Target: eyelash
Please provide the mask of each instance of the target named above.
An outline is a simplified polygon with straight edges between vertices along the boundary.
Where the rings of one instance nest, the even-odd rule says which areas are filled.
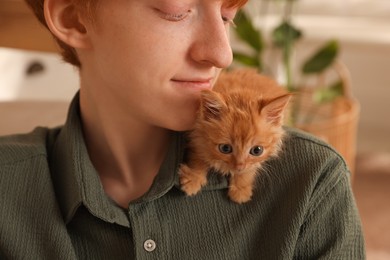
[[[235,28],[236,28],[236,24],[235,24],[233,19],[230,19],[226,17],[222,17],[223,22],[228,24],[234,27]]]
[[[189,10],[184,13],[177,14],[163,13],[163,18],[170,21],[176,22],[184,20],[189,14],[191,11]]]
[[[191,10],[186,11],[188,12],[177,14],[163,13],[163,18],[170,21],[177,22],[184,20],[189,14],[190,14]],[[231,25],[234,27],[236,27],[236,25],[233,20],[226,17],[222,16],[222,21],[227,24]]]

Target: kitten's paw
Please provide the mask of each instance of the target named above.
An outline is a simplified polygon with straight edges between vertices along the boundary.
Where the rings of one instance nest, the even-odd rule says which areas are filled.
[[[241,204],[247,202],[251,199],[253,193],[251,187],[242,187],[230,186],[229,188],[228,195],[231,200],[237,203]]]
[[[181,178],[180,183],[181,181],[181,190],[185,192],[188,196],[192,196],[197,194],[201,189],[202,185],[200,183],[190,180],[189,180],[185,178]]]
[[[182,191],[184,191],[188,196],[192,196],[198,193],[201,189],[206,183],[207,182],[207,178],[202,174],[200,174],[195,171],[191,169],[186,165],[182,165],[179,171],[179,178],[181,186]]]

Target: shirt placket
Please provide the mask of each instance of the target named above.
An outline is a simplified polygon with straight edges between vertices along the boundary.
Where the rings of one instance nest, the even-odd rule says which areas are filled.
[[[155,203],[153,201],[147,202],[134,204],[130,204],[128,212],[132,231],[133,234],[134,248],[136,259],[163,259],[167,256],[166,251],[167,247],[166,243],[167,241],[164,237],[163,231],[162,231],[158,212],[157,212]]]

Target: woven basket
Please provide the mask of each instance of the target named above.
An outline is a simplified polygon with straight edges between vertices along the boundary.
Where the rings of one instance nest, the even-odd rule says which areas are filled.
[[[352,181],[355,170],[356,147],[357,137],[357,130],[360,110],[360,106],[358,102],[352,95],[350,75],[348,70],[344,64],[337,60],[331,68],[339,77],[343,81],[344,95],[339,97],[329,103],[319,105],[313,101],[313,94],[315,87],[306,87],[299,91],[295,101],[299,100],[299,118],[310,118],[302,122],[297,121],[296,127],[312,134],[324,140],[336,149],[345,159],[352,175],[351,178]],[[322,80],[323,82],[327,74],[322,74]]]

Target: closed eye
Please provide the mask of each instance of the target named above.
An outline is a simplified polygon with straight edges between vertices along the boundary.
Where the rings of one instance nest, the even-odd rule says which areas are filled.
[[[159,11],[162,18],[169,21],[176,22],[181,21],[188,17],[188,16],[191,12],[191,10],[187,10],[186,12],[180,13],[166,13],[160,10]]]

